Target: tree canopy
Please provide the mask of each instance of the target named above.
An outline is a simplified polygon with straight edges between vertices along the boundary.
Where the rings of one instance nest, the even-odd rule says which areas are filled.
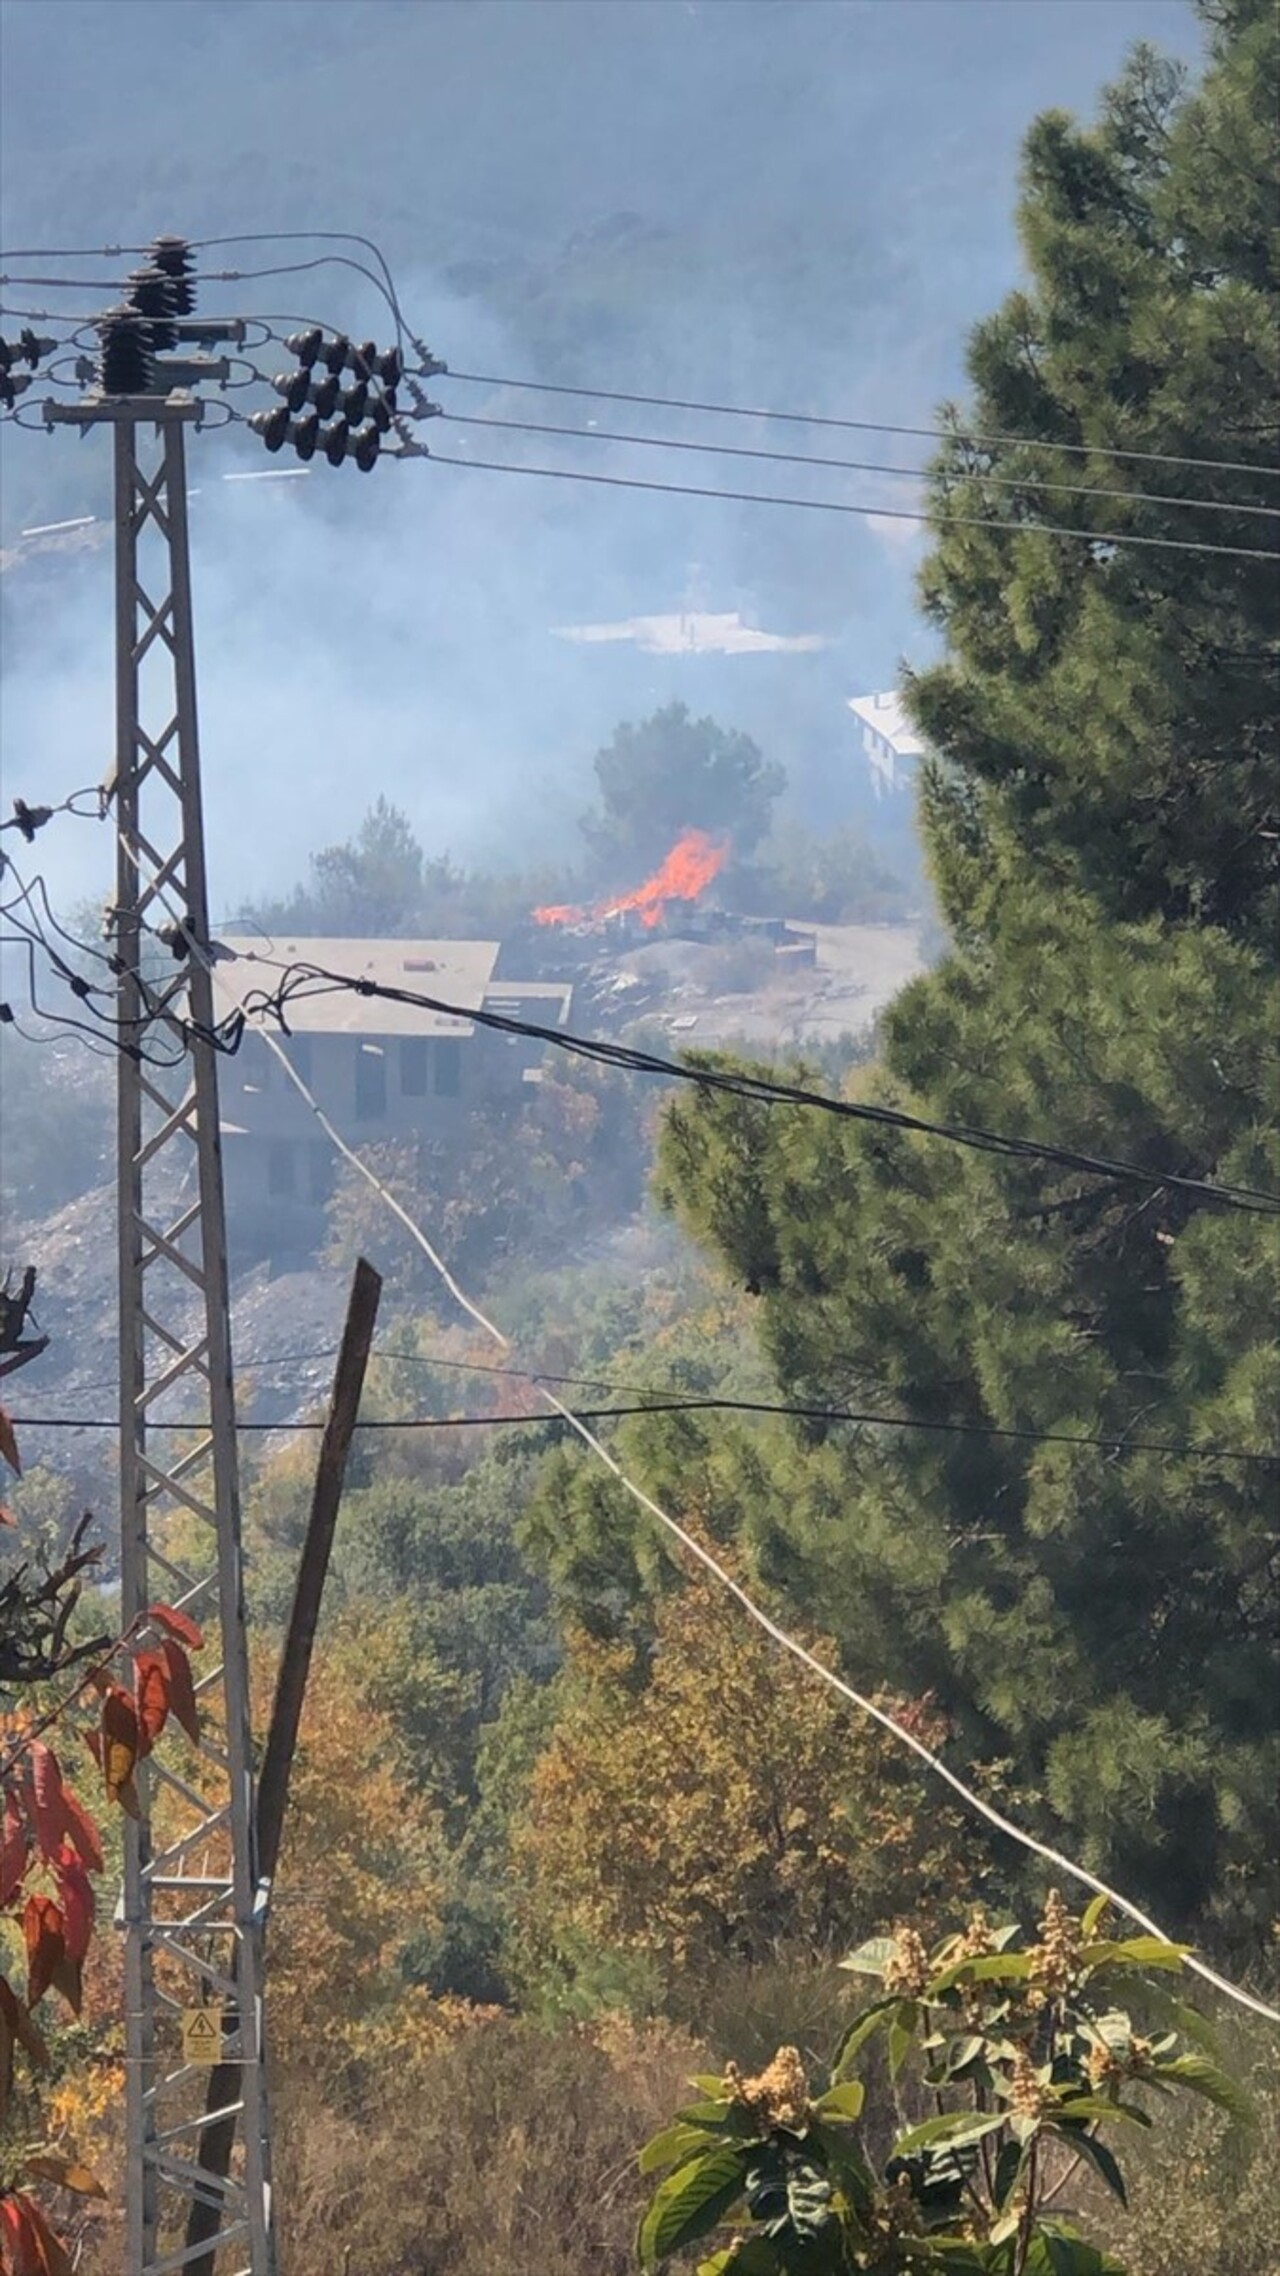
[[[594,759],[601,806],[583,818],[582,827],[594,854],[619,877],[654,866],[681,832],[694,828],[729,837],[739,858],[751,855],[767,831],[772,809],[786,782],[783,767],[765,759],[757,744],[747,734],[722,728],[710,718],[693,719],[684,703],[671,703],[638,724],[622,723]]]
[[[1050,112],[1026,138],[1019,223],[1030,279],[973,333],[968,358],[974,395],[934,470],[939,533],[922,585],[927,610],[947,638],[947,659],[912,682],[913,709],[942,761],[929,772],[925,814],[946,916],[964,938],[993,931],[996,903],[1024,875],[1045,891],[1084,889],[1111,921],[1201,920],[1268,949],[1280,924],[1280,754],[1273,524],[1269,520],[1280,354],[1275,300],[1280,42],[1265,0],[1235,0],[1211,10],[1215,57],[1201,87],[1187,95],[1179,70],[1142,46],[1089,130]],[[1207,550],[1053,538],[1042,523]],[[946,527],[948,510],[995,519],[1004,529]]]
[[[1205,83],[1194,93],[1142,49],[1089,129],[1051,114],[1028,137],[1020,218],[1028,281],[972,338],[973,396],[932,476],[937,533],[923,588],[948,652],[912,682],[912,703],[935,751],[923,794],[925,835],[954,945],[886,1016],[879,1067],[853,1077],[878,1101],[1142,1164],[1280,1191],[1274,578],[1264,563],[1053,537],[1044,523],[1258,548],[1260,475],[1115,457],[1120,449],[1264,466],[1280,329],[1263,243],[1274,183],[1276,49],[1268,10],[1221,7]],[[1280,1445],[1278,1221],[820,1116],[693,1092],[669,1109],[661,1150],[664,1198],[757,1304],[759,1332],[781,1392],[800,1401],[870,1407],[950,1431],[724,1426],[687,1417],[631,1426],[648,1482],[741,1543],[793,1612],[832,1633],[857,1680],[935,1693],[973,1759],[1003,1758],[1027,1811],[1179,1923],[1261,1938],[1274,1915],[1280,1696],[1276,1664],[1275,1465],[1238,1459]],[[575,1518],[555,1552],[565,1583],[591,1602],[594,1572],[635,1530],[613,1525],[610,1488],[583,1481],[564,1490]],[[1231,509],[1191,516],[1152,495],[1173,490]],[[1146,1452],[1131,1441],[1237,1450],[1230,1455]],[[1124,493],[1062,499],[1050,478]],[[999,1432],[1051,1433],[1091,1444],[1027,1443]],[[967,513],[1002,518],[1000,531],[956,527]],[[964,439],[1006,431],[1033,439],[1013,445]],[[624,1557],[641,1598],[654,1576]]]

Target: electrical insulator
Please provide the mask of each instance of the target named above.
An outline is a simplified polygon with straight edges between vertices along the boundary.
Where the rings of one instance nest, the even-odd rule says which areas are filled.
[[[343,370],[350,352],[351,344],[347,335],[339,334],[322,350],[321,359],[331,373],[336,374]]]
[[[151,322],[151,346],[157,351],[171,350],[177,345],[176,306],[176,289],[172,280],[156,267],[133,271],[127,280],[129,305]]]
[[[291,430],[291,439],[298,458],[305,463],[313,457],[321,434],[321,422],[315,409],[303,413],[293,424]]]
[[[357,468],[362,471],[371,471],[376,463],[381,445],[381,438],[377,426],[372,422],[366,422],[352,437],[352,452]]]
[[[297,357],[300,363],[309,368],[316,362],[324,344],[323,332],[317,327],[290,335],[284,342],[289,351]]]
[[[398,383],[402,375],[403,365],[398,349],[392,348],[376,357],[374,367],[377,375],[387,387],[394,388]]]
[[[308,401],[310,390],[309,371],[304,367],[293,373],[277,373],[271,380],[272,389],[283,398],[289,412],[297,412]]]
[[[250,417],[248,423],[252,430],[260,435],[268,451],[273,453],[279,451],[289,436],[290,427],[289,410],[285,404],[268,411],[254,413]]]
[[[24,326],[15,342],[10,342],[0,337],[0,374],[7,373],[15,362],[25,361],[33,371],[43,355],[51,353],[57,343],[51,339],[37,337],[29,326]]]
[[[320,439],[329,464],[335,468],[340,466],[347,456],[350,437],[350,430],[345,420],[339,419],[321,430]]]
[[[321,419],[326,419],[332,416],[338,402],[340,391],[340,383],[336,375],[330,374],[323,380],[312,385],[310,392],[311,399]]]
[[[370,374],[374,371],[378,356],[378,351],[376,341],[368,340],[360,344],[358,353],[361,360]]]
[[[14,373],[7,369],[0,368],[0,405],[10,409],[14,407],[18,395],[24,393],[32,383],[33,375],[28,373]]]
[[[150,266],[164,274],[174,287],[174,313],[180,317],[188,317],[194,312],[196,300],[195,286],[192,273],[194,265],[188,242],[179,236],[163,235],[156,238],[148,250],[147,259]]]
[[[393,406],[389,406],[385,398],[376,396],[369,407],[369,416],[379,434],[384,435],[390,431],[393,423]]]
[[[136,309],[119,308],[107,312],[97,323],[100,341],[99,374],[102,391],[107,396],[145,395],[155,392],[156,378],[151,343],[151,324]]]
[[[358,423],[364,418],[368,403],[368,386],[363,380],[343,391],[341,399],[343,414],[353,425]]]

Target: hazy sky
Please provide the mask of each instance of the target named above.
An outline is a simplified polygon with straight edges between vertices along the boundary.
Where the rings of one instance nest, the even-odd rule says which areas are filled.
[[[964,332],[1015,281],[1017,146],[1033,114],[1052,103],[1087,112],[1135,38],[1193,57],[1197,28],[1178,0],[365,0],[4,0],[0,12],[0,229],[6,249],[137,242],[164,228],[199,238],[252,230],[357,229],[385,247],[413,328],[456,369],[918,424],[961,385]],[[265,486],[222,479],[267,463],[243,434],[207,434],[192,444],[193,523],[204,746],[216,892],[224,909],[299,872],[309,849],[348,832],[378,789],[404,803],[429,845],[513,859],[572,839],[590,755],[617,719],[678,696],[758,735],[792,768],[809,810],[844,811],[855,775],[842,694],[883,684],[924,638],[911,602],[918,545],[905,525],[605,490],[422,463]],[[7,796],[56,793],[105,769],[111,731],[109,566],[106,554],[4,578],[2,696]],[[447,426],[426,430],[437,450],[730,487],[917,504],[915,487],[876,478]],[[438,379],[431,392],[449,410],[904,462],[905,441],[687,419]],[[2,528],[109,506],[106,438],[4,434]],[[661,615],[691,604],[788,636],[821,635],[823,648],[715,657],[557,638],[556,627]],[[335,266],[205,288],[202,304],[320,317],[385,337],[388,315],[359,275]],[[84,275],[57,306],[100,308],[128,261],[40,262],[19,251],[6,276]],[[95,884],[106,850],[88,825],[42,843],[51,877],[68,894]],[[201,267],[260,268],[324,253],[320,244],[207,250]],[[46,287],[9,282],[5,307],[50,305]]]

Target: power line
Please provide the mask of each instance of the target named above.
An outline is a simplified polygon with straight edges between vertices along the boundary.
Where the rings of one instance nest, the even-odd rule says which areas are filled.
[[[512,1036],[538,1041],[593,1063],[681,1082],[766,1104],[781,1103],[828,1112],[839,1117],[942,1139],[974,1150],[1076,1170],[1087,1175],[1143,1185],[1150,1191],[1177,1190],[1202,1201],[1269,1215],[1280,1212],[1280,1196],[1263,1189],[1206,1180],[1170,1170],[1159,1171],[1043,1141],[1026,1140],[978,1126],[939,1122],[897,1109],[846,1100],[747,1072],[692,1065],[630,1046],[587,1037],[485,1009],[461,1006],[413,990],[334,972],[318,965],[276,966],[284,975],[276,990],[248,996],[213,1038],[223,1051],[236,1051],[247,1023],[270,1014],[288,1031],[288,1003],[337,990],[412,1005]],[[34,968],[32,964],[33,1005],[39,1015],[72,1028],[83,1024],[41,1009],[34,995]],[[242,961],[271,964],[276,961],[251,951]],[[107,1029],[117,1023],[100,1013]],[[120,1048],[137,1049],[127,1041]]]
[[[1235,1184],[1219,1183],[1172,1171],[1158,1171],[1044,1141],[1022,1139],[973,1125],[942,1122],[862,1101],[850,1101],[747,1072],[687,1064],[630,1046],[592,1038],[485,1009],[460,1006],[413,990],[308,964],[288,966],[277,990],[247,997],[236,1013],[240,1025],[263,1014],[276,1017],[288,1033],[288,1002],[339,988],[367,997],[412,1005],[509,1035],[539,1041],[594,1063],[657,1076],[765,1104],[780,1103],[826,1112],[841,1118],[941,1139],[974,1150],[1075,1170],[1092,1176],[1185,1193],[1194,1198],[1268,1215],[1280,1213],[1280,1194]],[[269,962],[252,952],[242,962]],[[313,979],[324,983],[318,991],[307,986]]]
[[[593,1431],[543,1383],[538,1394],[600,1460],[627,1494],[662,1526],[724,1588],[769,1638],[910,1750],[991,1826],[1110,1902],[1128,1918],[1163,1941],[1168,1941],[1158,1923],[1072,1858],[1025,1831],[967,1785],[922,1740],[885,1709],[830,1670],[773,1619],[695,1536],[640,1487]],[[511,1341],[467,1293],[422,1228],[335,1127],[275,1035],[264,1031],[263,1041],[334,1146],[410,1233],[457,1304],[504,1352],[511,1352]],[[1188,1953],[1186,1966],[1228,1997],[1278,2023],[1280,2013]],[[225,988],[225,978],[208,952],[196,941],[192,948],[216,985]]]
[[[638,1484],[582,1418],[543,1385],[538,1394],[598,1458],[632,1500],[649,1514],[739,1605],[749,1618],[778,1646],[914,1754],[970,1808],[1003,1835],[1111,1903],[1130,1920],[1163,1942],[1169,1941],[1159,1924],[1077,1861],[1023,1829],[964,1782],[925,1742],[881,1705],[828,1668],[795,1637],[775,1621],[709,1549]],[[264,1041],[333,1144],[409,1232],[457,1303],[503,1351],[511,1351],[511,1342],[463,1288],[425,1232],[332,1124],[275,1036],[264,1034]],[[1186,1966],[1227,1997],[1279,2024],[1280,2012],[1188,1953]]]
[[[450,370],[447,375],[460,383],[656,409],[940,442],[962,441],[981,448],[1026,448],[1079,457],[1106,457],[1112,460],[1277,478],[1280,467],[1208,456],[1137,449],[1103,442],[1078,443],[1002,430],[972,430],[958,423],[950,426],[917,426],[836,415],[588,387],[582,385]],[[377,264],[379,276],[360,263],[333,256],[256,271],[211,272],[207,281],[240,281],[254,276],[300,273],[333,261],[352,267],[368,278],[386,301],[400,333],[412,338],[387,258],[375,241],[360,233],[324,230],[235,233],[190,241],[194,248],[209,250],[225,245],[306,242],[350,243],[362,246]],[[148,247],[116,245],[96,248],[0,249],[0,260],[106,258],[149,251]],[[5,278],[1,282],[47,282],[56,289],[68,289],[75,280]],[[105,280],[78,280],[95,290]]]
[[[644,394],[450,370],[447,377],[457,382],[651,408],[808,426],[942,442],[964,441],[979,447],[1024,447],[1065,454],[1263,476],[1280,477],[1280,468],[1217,458],[1130,449],[1103,443],[1073,443],[1008,432],[972,431],[965,427],[926,427]]]
[[[732,1414],[750,1417],[794,1419],[818,1423],[1103,1450],[1114,1455],[1143,1453],[1172,1458],[1220,1461],[1280,1468],[1280,1451],[1241,1450],[1222,1446],[1131,1438],[1122,1430],[1107,1434],[1070,1433],[911,1416],[802,1403],[692,1394],[648,1397],[629,1403],[574,1409],[582,1419],[598,1422],[668,1414]],[[470,1414],[365,1418],[355,1426],[362,1431],[411,1433],[483,1428],[547,1427],[552,1418],[542,1415]],[[120,1418],[58,1415],[13,1417],[15,1423],[31,1428],[115,1431]],[[323,1430],[323,1421],[287,1418],[278,1420],[237,1420],[238,1431],[267,1434]],[[497,1368],[486,1371],[541,1388],[545,1384],[572,1384],[591,1379],[551,1376]],[[151,1422],[153,1430],[187,1431],[190,1421]]]
[[[1280,563],[1280,550],[1229,546],[1209,542],[1111,531],[1085,531],[1038,520],[1012,521],[1003,518],[950,514],[769,493],[755,493],[529,464],[516,464],[455,456],[421,445],[390,455],[406,458],[422,456],[434,463],[469,469],[657,493],[885,520],[909,522],[935,529],[949,526],[991,530],[1010,536],[1039,535],[1052,536],[1102,548],[1172,551],[1231,559]]]
[[[585,428],[444,411],[440,416],[449,424],[547,436],[590,442],[603,442],[674,451],[926,481],[932,479],[930,469],[827,456],[623,432],[594,426]],[[1280,515],[1280,504],[1270,507],[1254,502],[1243,503],[1050,480],[1034,475],[1015,476],[981,470],[972,477],[987,488],[1040,492],[1089,499],[1104,499],[1133,505],[1162,506],[1218,513],[1275,518]]]

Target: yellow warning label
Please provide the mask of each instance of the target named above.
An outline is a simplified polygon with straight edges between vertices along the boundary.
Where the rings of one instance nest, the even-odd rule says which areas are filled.
[[[183,2060],[190,2064],[214,2064],[219,2060],[222,2045],[220,2025],[216,2011],[211,2008],[203,2007],[183,2011],[181,2019]]]

